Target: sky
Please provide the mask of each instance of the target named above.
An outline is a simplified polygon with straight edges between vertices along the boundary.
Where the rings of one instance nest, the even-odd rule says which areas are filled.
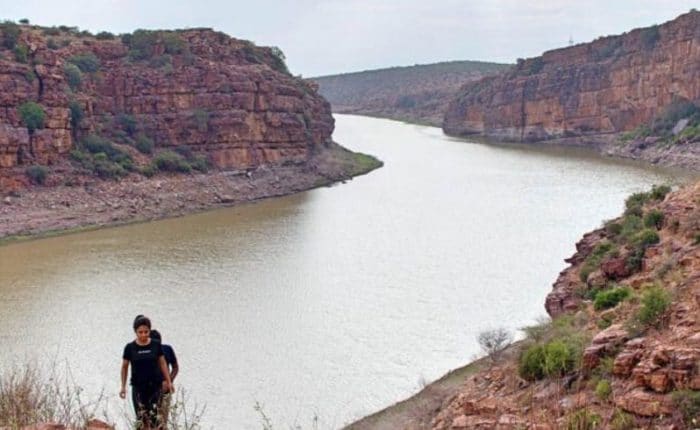
[[[237,38],[250,40],[259,45],[280,47],[285,53],[290,71],[294,74],[309,77],[389,67],[457,60],[475,60],[514,63],[516,59],[536,56],[547,50],[567,46],[571,38],[576,43],[588,42],[600,36],[623,33],[632,29],[665,22],[693,8],[700,8],[700,0],[380,0],[49,0],[0,0],[0,19],[18,20],[25,18],[38,25],[70,25],[93,31],[130,32],[136,29],[169,29],[195,27],[211,27]]]

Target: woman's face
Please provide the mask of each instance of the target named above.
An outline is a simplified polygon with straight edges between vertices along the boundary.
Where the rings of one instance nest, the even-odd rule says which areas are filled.
[[[142,325],[137,327],[136,332],[137,339],[139,343],[144,344],[148,342],[150,333],[150,329],[146,325]]]

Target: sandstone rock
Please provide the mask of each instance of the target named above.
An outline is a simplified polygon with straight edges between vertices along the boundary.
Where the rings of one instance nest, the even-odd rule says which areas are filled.
[[[604,260],[601,264],[601,270],[605,275],[608,279],[615,280],[619,280],[626,277],[630,275],[631,273],[627,265],[626,258],[624,257],[618,257],[616,258],[611,258]]]
[[[643,389],[639,388],[632,391],[616,397],[615,402],[617,406],[628,412],[647,417],[670,414],[673,410],[673,404],[671,399],[667,396],[648,392]]]

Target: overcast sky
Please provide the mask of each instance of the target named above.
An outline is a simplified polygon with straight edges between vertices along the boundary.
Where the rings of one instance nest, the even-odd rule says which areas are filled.
[[[577,43],[590,41],[601,35],[617,34],[639,27],[665,22],[695,7],[700,9],[700,0],[372,0],[15,0],[0,0],[0,18],[16,20],[24,18],[41,25],[73,25],[92,31],[130,32],[138,28],[155,29],[159,28],[212,27],[235,37],[251,40],[258,44],[279,46],[285,52],[290,70],[306,77],[402,65],[422,64],[451,60],[478,60],[513,63],[517,58],[536,56],[547,50],[567,45],[570,37]]]

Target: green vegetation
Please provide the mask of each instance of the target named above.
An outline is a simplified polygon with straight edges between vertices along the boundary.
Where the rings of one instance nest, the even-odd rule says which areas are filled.
[[[695,427],[700,425],[700,391],[695,390],[681,390],[673,393],[672,396],[674,403],[682,415],[685,423],[690,427]]]
[[[2,45],[6,48],[11,50],[14,49],[21,33],[21,29],[19,25],[11,21],[4,21],[0,26],[0,30],[2,33]]]
[[[80,141],[78,147],[71,152],[71,157],[83,167],[103,179],[110,179],[124,176],[130,171],[134,170],[133,160],[129,154],[115,146],[112,142],[102,137],[95,135],[90,135]]]
[[[138,129],[138,123],[136,119],[133,115],[121,113],[116,116],[115,119],[116,125],[124,130],[129,136],[134,136]]]
[[[102,31],[98,33],[97,34],[95,37],[100,40],[111,40],[115,38],[115,35],[112,33],[106,31]]]
[[[45,182],[48,175],[48,171],[46,167],[38,165],[33,165],[28,167],[25,171],[25,173],[30,180],[35,184],[43,185]]]
[[[612,393],[612,388],[610,382],[604,379],[599,381],[596,385],[595,390],[596,395],[599,399],[603,401],[607,401]]]
[[[80,69],[75,64],[67,63],[64,67],[64,74],[67,82],[72,91],[76,91],[80,88],[82,81],[82,74]]]
[[[615,307],[619,303],[627,298],[632,294],[628,287],[616,287],[611,289],[598,292],[595,296],[594,301],[594,309],[598,311]]]
[[[637,427],[635,427],[635,422],[634,417],[630,414],[623,411],[617,408],[613,413],[612,418],[610,424],[611,430],[632,430]]]
[[[67,61],[73,64],[79,68],[81,72],[88,73],[94,73],[100,70],[100,60],[96,57],[94,53],[89,52],[87,53],[81,54],[70,57]]]
[[[70,120],[71,126],[73,130],[77,130],[79,127],[81,122],[84,117],[84,112],[80,103],[74,100],[71,100],[68,105],[70,113]]]
[[[522,350],[519,360],[519,375],[525,379],[532,381],[542,379],[546,377],[560,377],[572,371],[579,366],[582,352],[587,340],[572,317],[561,317],[548,324],[543,324],[525,329],[530,345]]]
[[[632,237],[631,242],[634,246],[644,248],[648,247],[649,245],[653,245],[659,243],[660,239],[657,232],[653,229],[648,228],[639,232]]]
[[[129,59],[133,61],[150,60],[156,53],[155,47],[160,44],[163,45],[165,53],[169,55],[185,54],[189,52],[189,48],[177,32],[171,31],[152,31],[139,29],[130,34],[125,34],[121,36],[121,41],[129,47]],[[162,62],[158,63],[155,67],[160,67],[166,64]]]
[[[25,102],[19,107],[18,112],[23,123],[28,130],[30,135],[34,133],[38,129],[42,129],[44,126],[46,116],[42,106],[34,102]]]
[[[664,214],[661,210],[654,209],[645,214],[643,220],[645,227],[652,228],[659,230],[662,228],[664,219]]]
[[[17,44],[14,49],[13,51],[15,56],[15,60],[18,62],[23,63],[27,63],[29,58],[28,56],[29,50],[27,46],[23,44]]]
[[[598,268],[605,257],[612,254],[616,251],[616,247],[612,242],[604,240],[595,246],[595,247],[589,256],[585,260],[580,271],[580,278],[583,282],[587,281],[589,275]]]
[[[47,48],[54,50],[59,49],[59,46],[53,38],[49,38],[47,41]]]
[[[275,70],[279,72],[283,73],[287,75],[291,75],[286,64],[286,57],[282,50],[278,47],[274,46],[269,48],[272,55],[272,63],[270,66]]]
[[[170,150],[159,153],[154,159],[152,164],[158,171],[170,172],[191,173],[192,167],[183,156]]]
[[[136,138],[134,146],[138,151],[144,154],[150,154],[153,152],[154,144],[153,140],[146,136],[140,133]]]
[[[613,57],[617,57],[623,45],[623,41],[622,37],[613,36],[606,39],[608,39],[606,44],[597,50],[596,55],[598,60],[602,60]]]
[[[581,409],[571,414],[568,418],[566,424],[566,430],[593,430],[598,428],[602,421],[601,417],[597,414],[590,412],[586,409]]]
[[[657,327],[661,325],[662,317],[668,309],[671,303],[671,298],[669,293],[661,287],[655,285],[646,289],[642,296],[641,302],[642,306],[637,313],[636,318],[641,325],[646,327],[651,326]]]

